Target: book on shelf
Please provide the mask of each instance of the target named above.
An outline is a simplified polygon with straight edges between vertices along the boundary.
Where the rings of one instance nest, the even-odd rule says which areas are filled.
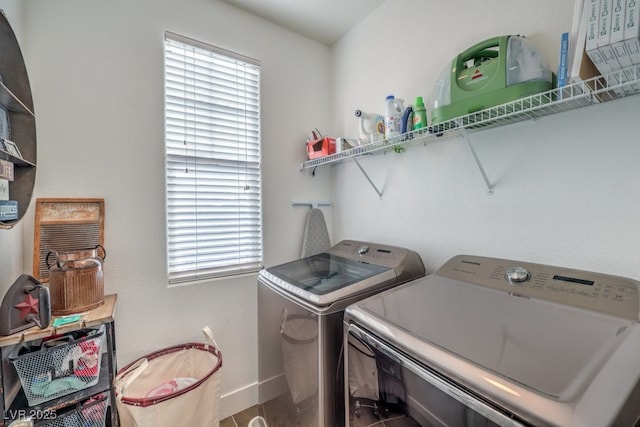
[[[612,13],[613,15],[613,0],[600,0],[600,6],[597,45],[603,59],[610,70],[620,70],[620,64],[611,45]]]
[[[575,0],[572,32],[577,38],[571,42],[570,55],[571,67],[569,73],[570,83],[598,76],[604,77],[596,81],[603,83],[598,88],[605,88],[609,92],[599,94],[598,97],[619,97],[635,93],[640,88],[640,84],[634,83],[632,88],[628,82],[638,77],[633,69],[633,65],[640,65],[640,7],[635,0]],[[582,62],[587,58],[593,64],[595,73],[582,75]],[[581,48],[586,54],[586,58],[580,58]],[[582,13],[577,16],[579,8],[582,7]]]
[[[569,45],[569,32],[564,32],[561,36],[560,53],[558,69],[557,76],[557,87],[561,88],[567,84],[568,63],[567,65]]]
[[[611,37],[610,41],[612,50],[618,61],[620,68],[624,70],[624,73],[622,77],[625,80],[634,80],[634,74],[631,68],[633,64],[631,58],[625,45],[625,32],[626,10],[626,0],[613,0],[613,7],[611,19]],[[623,92],[628,95],[632,95],[635,93],[633,88],[628,86],[623,88]]]
[[[568,74],[567,78],[569,83],[573,83],[588,80],[599,75],[599,72],[586,52],[585,46],[587,31],[587,26],[590,8],[590,0],[575,0],[573,20],[570,34],[569,35],[569,49],[567,61],[568,65]]]
[[[587,26],[585,48],[587,54],[597,69],[600,75],[606,74],[611,70],[604,58],[598,45],[600,22],[600,0],[587,0],[588,9],[587,14]]]
[[[613,10],[611,20],[611,45],[615,55],[621,68],[627,68],[633,66],[631,59],[625,46],[625,24],[626,0],[613,0]]]
[[[625,3],[624,39],[625,48],[632,66],[640,65],[640,5],[638,5],[637,0],[626,0]],[[631,89],[634,92],[640,91],[640,84],[635,83]],[[635,74],[633,70],[629,70],[630,79],[634,78]]]
[[[613,25],[614,0],[600,0],[600,11],[598,28],[598,37],[597,42],[598,48],[606,65],[604,68],[608,71],[602,73],[604,74],[608,73],[607,82],[609,86],[613,88],[614,93],[619,96],[625,96],[625,90],[617,86],[625,80],[619,72],[622,68],[616,54],[611,40],[611,36]]]
[[[17,201],[11,200],[0,200],[0,221],[14,220],[18,218],[18,205]]]
[[[1,159],[0,160],[0,179],[5,179],[9,181],[13,181],[14,179],[14,164],[11,162]]]
[[[640,18],[640,5],[637,4],[637,0],[626,0],[625,25],[625,46],[631,60],[632,64],[636,65],[640,64],[640,25],[638,21]]]
[[[9,181],[5,179],[0,178],[0,200],[9,200]]]

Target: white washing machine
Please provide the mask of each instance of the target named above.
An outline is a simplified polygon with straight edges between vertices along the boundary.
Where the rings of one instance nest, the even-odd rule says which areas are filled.
[[[452,258],[435,273],[356,303],[345,310],[344,331],[348,349],[345,353],[345,384],[346,424],[354,427],[370,425],[382,418],[398,418],[398,426],[550,426],[575,427],[636,426],[640,424],[640,320],[639,282],[621,277],[552,266],[500,259],[464,255]]]
[[[342,426],[344,421],[342,357],[342,322],[345,307],[362,299],[424,275],[425,267],[420,257],[416,252],[403,248],[367,242],[345,240],[323,253],[261,270],[258,280],[259,402],[264,405],[267,425],[300,425],[306,427],[327,427]]]

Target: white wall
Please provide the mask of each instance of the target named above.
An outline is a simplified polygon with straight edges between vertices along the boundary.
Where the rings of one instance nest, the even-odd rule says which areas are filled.
[[[211,326],[222,349],[224,358],[222,416],[226,416],[256,403],[257,360],[256,313],[256,275],[173,288],[166,287],[165,238],[163,119],[163,36],[166,29],[258,59],[262,62],[262,114],[265,265],[273,265],[299,257],[306,208],[291,207],[291,200],[330,199],[330,175],[314,179],[298,171],[298,162],[304,158],[306,133],[316,127],[330,133],[329,48],[293,34],[217,0],[119,0],[111,2],[88,2],[83,0],[33,1],[24,1],[25,35],[22,46],[31,80],[37,123],[38,161],[35,197],[104,197],[106,208],[106,239],[105,292],[118,294],[115,325],[120,367],[146,353],[173,344],[202,339],[202,326]],[[33,208],[24,218],[24,254],[30,254],[33,238]],[[17,242],[8,233],[0,231],[0,245],[11,247]],[[31,269],[31,256],[21,265],[26,273]],[[330,208],[326,220],[332,221]]]
[[[477,133],[470,136],[490,180],[495,184],[495,193],[489,196],[479,171],[463,139],[412,147],[402,154],[390,153],[360,160],[375,183],[385,191],[380,199],[352,161],[335,166],[335,237],[349,236],[401,245],[417,249],[432,272],[453,255],[463,253],[510,258],[604,272],[640,279],[640,264],[637,259],[640,249],[640,193],[637,189],[640,173],[637,163],[640,151],[635,134],[640,96]],[[499,34],[524,34],[544,52],[555,70],[561,31],[571,30],[573,0],[518,1],[444,2],[413,0],[389,0],[334,46],[335,102],[335,121],[345,136],[357,136],[357,122],[352,113],[356,108],[383,113],[385,95],[392,93],[412,102],[416,95],[430,97],[434,82],[447,63],[458,53],[476,43]]]
[[[326,134],[358,135],[353,110],[382,111],[388,93],[410,100],[419,94],[428,99],[435,79],[455,54],[477,42],[498,34],[521,33],[533,40],[556,66],[559,33],[570,28],[573,0],[456,2],[389,0],[330,50],[215,0],[150,0],[103,2],[25,0],[22,45],[32,85],[38,129],[38,168],[35,197],[104,197],[106,201],[106,292],[119,294],[116,323],[119,362],[121,366],[150,351],[179,342],[201,339],[200,327],[210,324],[225,354],[223,416],[255,403],[256,362],[256,276],[168,289],[165,276],[162,92],[162,34],[167,29],[262,60],[265,265],[272,265],[298,257],[305,209],[290,207],[290,201],[333,200],[335,206],[325,210],[335,240],[353,238],[392,243],[419,250],[431,272],[453,255],[463,252],[558,264],[640,278],[638,262],[640,192],[635,189],[639,171],[634,164],[640,153],[629,124],[637,121],[638,97],[471,135],[496,192],[489,196],[463,140],[413,147],[403,154],[392,153],[360,160],[384,193],[380,199],[353,163],[318,168],[315,177],[297,171],[307,131],[317,126]],[[0,231],[1,271],[30,272],[33,214],[31,208],[19,231]],[[17,0],[0,0],[0,7],[17,5]]]

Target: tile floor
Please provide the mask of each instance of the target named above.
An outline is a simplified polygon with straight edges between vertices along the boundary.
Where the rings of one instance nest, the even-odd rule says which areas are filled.
[[[230,417],[223,419],[220,423],[220,427],[244,427],[248,426],[249,422],[256,416],[261,415],[263,416],[264,411],[258,406],[254,406]]]
[[[268,427],[307,427],[315,425],[313,421],[314,414],[309,413],[312,411],[303,411],[298,414],[295,410],[290,397],[287,395],[283,395],[261,405],[257,405],[225,419],[221,421],[220,427],[247,427],[248,423],[256,416],[262,416],[268,421]]]

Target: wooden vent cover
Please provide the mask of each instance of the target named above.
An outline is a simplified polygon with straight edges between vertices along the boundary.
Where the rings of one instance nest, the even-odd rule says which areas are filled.
[[[43,283],[49,281],[49,271],[46,260],[47,254],[51,251],[73,251],[81,249],[92,248],[98,245],[104,245],[104,199],[88,198],[38,198],[36,202],[34,237],[33,268],[33,276]]]

